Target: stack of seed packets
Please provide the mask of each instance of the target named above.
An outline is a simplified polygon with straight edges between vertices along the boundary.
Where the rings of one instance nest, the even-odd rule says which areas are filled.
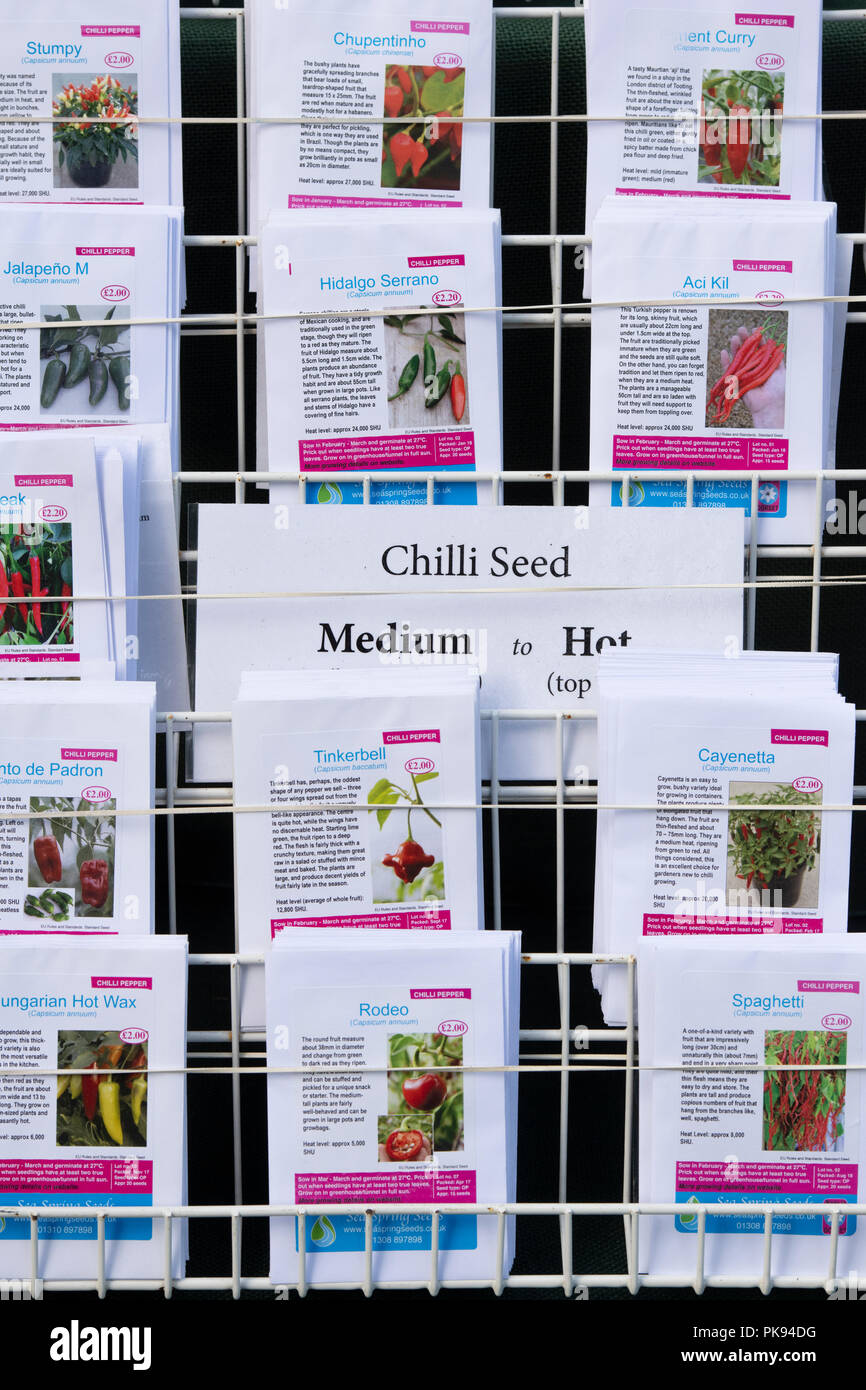
[[[493,49],[492,13],[482,0],[441,0],[425,9],[408,0],[342,0],[335,10],[324,10],[312,0],[253,0],[246,10],[248,28],[249,192],[250,221],[259,226],[271,209],[349,207],[364,210],[374,221],[383,208],[448,209],[489,206],[491,173],[491,125]]]
[[[705,14],[683,0],[660,4],[655,0],[607,0],[587,8],[587,226],[591,225],[606,195],[660,195],[677,204],[684,196],[704,202],[715,212],[728,200],[740,216],[749,199],[775,214],[792,199],[810,200],[822,197],[820,132],[822,13],[819,0],[763,4],[758,12],[717,9]]]
[[[815,534],[815,483],[796,481],[796,474],[823,468],[835,428],[834,392],[838,392],[838,371],[834,371],[835,305],[821,300],[838,289],[834,203],[790,203],[771,209],[761,202],[710,204],[681,200],[608,198],[594,223],[594,294],[589,465],[595,471],[673,468],[696,471],[694,505],[739,507],[751,515],[753,473],[777,473],[758,485],[759,540],[806,544]],[[630,481],[629,506],[684,506],[686,483],[650,480]],[[623,482],[604,482],[591,488],[591,500],[609,506],[623,506]]]
[[[179,1206],[186,1200],[184,1064],[188,945],[185,937],[141,937],[133,941],[80,940],[46,943],[0,938],[0,1062],[0,1206],[21,1208],[21,1217],[4,1217],[0,1246],[0,1275],[4,1279],[97,1280],[102,1252],[107,1279],[182,1277],[186,1265],[186,1222],[173,1222],[170,1238],[165,1220],[124,1215],[124,1209]],[[58,1216],[38,1219],[38,1258],[34,1259],[30,1210],[56,1207]],[[95,1214],[69,1215],[67,1209],[108,1209],[103,1238]]]
[[[365,1205],[399,1203],[406,1213],[372,1217],[372,1276],[373,1280],[431,1279],[432,1217],[413,1210],[413,1204],[435,1204],[444,1211],[438,1220],[436,1276],[494,1282],[509,1272],[514,1250],[513,1218],[461,1212],[462,1204],[492,1207],[515,1199],[520,935],[516,933],[430,934],[385,931],[327,932],[296,929],[281,934],[267,960],[267,1028],[270,1203],[304,1206],[303,1226],[292,1216],[271,1219],[271,1280],[297,1282],[302,1261],[308,1283],[361,1282],[365,1271]],[[333,1204],[355,1204],[355,1213],[337,1212]]]
[[[0,771],[5,789],[0,824],[0,934],[142,935],[153,931],[155,687],[149,682],[74,681],[0,681]]]
[[[837,693],[838,657],[817,653],[744,652],[740,657],[693,653],[616,653],[601,656],[598,692],[599,797],[594,950],[619,954],[634,952],[646,938],[676,935],[726,938],[773,934],[796,935],[842,932],[846,930],[856,710]],[[625,965],[608,965],[594,969],[607,1023],[624,1023],[629,1006]]]
[[[809,543],[815,533],[816,483],[797,479],[797,475],[822,469],[834,443],[842,339],[845,305],[822,302],[823,297],[846,292],[851,267],[847,249],[838,266],[835,204],[792,202],[778,209],[761,201],[709,203],[687,199],[609,197],[594,221],[590,467],[594,471],[694,470],[694,506],[753,509],[752,480],[757,473],[777,476],[757,479],[758,540],[768,543]],[[686,504],[686,482],[649,478],[629,481],[629,506],[680,507]],[[591,502],[621,507],[624,482],[593,484]]]
[[[185,708],[188,693],[168,426],[163,425],[81,430],[41,430],[0,434],[0,587],[4,604],[0,616],[0,677],[49,676],[64,680],[115,675],[118,680],[142,678],[158,681],[161,708]]]
[[[295,927],[393,929],[430,932],[475,931],[483,926],[479,681],[477,670],[464,666],[424,669],[389,666],[373,671],[245,672],[232,713],[239,948],[243,952],[265,951],[280,934]],[[261,1028],[265,1016],[262,972],[248,967],[243,974],[244,1026]],[[254,809],[273,805],[273,813]]]
[[[817,1281],[830,1274],[855,1283],[865,1257],[863,1216],[846,1214],[846,1207],[862,1201],[864,1024],[863,1015],[864,937],[845,937],[644,943],[640,951],[638,970],[640,1009],[640,1202],[677,1204],[676,1213],[641,1217],[639,1266],[663,1281],[695,1276],[701,1256],[703,1274],[746,1284],[777,1277]],[[703,1241],[698,1209],[704,1203],[725,1206],[706,1215]],[[766,1233],[772,1224],[770,1265],[765,1265]],[[840,1210],[835,1244],[832,1208]],[[765,1209],[772,1204],[779,1210],[769,1219]]]
[[[259,336],[258,417],[259,467],[289,473],[307,481],[302,496],[296,485],[271,485],[270,499],[321,503],[362,502],[363,488],[352,473],[397,472],[399,479],[372,483],[369,499],[375,503],[426,502],[426,473],[446,474],[435,485],[435,501],[466,505],[491,499],[493,486],[460,481],[460,474],[501,470],[501,331],[500,220],[498,211],[424,213],[390,210],[374,217],[357,211],[271,213],[261,233],[258,267],[263,326]]]
[[[162,423],[170,425],[173,458],[177,456],[179,328],[178,318],[183,298],[182,208],[174,207],[117,208],[64,206],[6,207],[0,232],[0,320],[8,325],[1,338],[4,391],[0,399],[0,430]]]
[[[30,0],[23,12],[10,7],[0,19],[0,58],[5,118],[13,118],[0,131],[0,201],[64,204],[141,205],[179,204],[183,201],[180,126],[174,123],[181,114],[179,13],[173,0],[89,0],[82,6],[66,0]],[[16,125],[14,116],[28,118]]]

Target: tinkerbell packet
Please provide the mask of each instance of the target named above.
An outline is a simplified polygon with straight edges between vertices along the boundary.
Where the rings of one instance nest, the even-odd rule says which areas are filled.
[[[480,809],[479,672],[466,665],[415,670],[391,666],[372,671],[245,672],[233,711],[236,859],[245,871],[239,876],[237,906],[240,951],[249,953],[267,950],[278,936],[295,927],[446,932],[479,930],[484,921]],[[263,996],[247,970],[243,1001],[245,1026],[261,1028],[264,1017]]]

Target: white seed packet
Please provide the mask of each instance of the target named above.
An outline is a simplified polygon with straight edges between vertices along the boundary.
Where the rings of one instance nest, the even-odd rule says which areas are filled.
[[[836,210],[834,204],[790,203],[776,210],[761,202],[709,204],[691,200],[608,198],[594,222],[590,467],[594,471],[693,470],[695,507],[731,507],[751,515],[754,474],[776,473],[757,483],[758,540],[762,543],[809,544],[815,533],[816,483],[797,480],[797,474],[822,469],[835,432],[834,306],[820,300],[836,292]],[[629,480],[629,507],[685,507],[687,482],[649,477]],[[622,506],[624,481],[592,485],[592,504]]]
[[[697,653],[619,653],[601,658],[599,685],[599,802],[594,940],[596,952],[630,954],[645,940],[673,935],[739,939],[745,936],[838,933],[846,930],[853,780],[855,709],[836,693],[837,657],[807,653],[744,653],[739,658]],[[609,964],[593,970],[607,1023],[623,1023],[628,1015],[626,966]]]
[[[188,945],[184,937],[58,941],[50,946],[0,936],[0,1025],[3,1105],[0,1117],[0,1206],[21,1208],[21,1217],[4,1217],[0,1253],[0,1273],[4,1279],[95,1279],[99,1275],[97,1218],[63,1215],[65,1208],[107,1208],[104,1273],[108,1279],[180,1277],[184,1271],[185,1221],[174,1222],[172,1253],[167,1264],[164,1221],[123,1215],[124,1208],[179,1205],[185,1200],[185,1035]],[[32,1263],[30,1207],[56,1208],[59,1216],[39,1219],[39,1261]]]
[[[155,687],[150,683],[86,681],[68,682],[0,681],[0,710],[3,716],[0,740],[0,771],[4,784],[0,889],[0,934],[142,935],[153,931],[153,820]]]
[[[491,126],[493,41],[491,8],[478,0],[449,0],[426,13],[408,0],[382,0],[373,7],[365,0],[340,0],[337,7],[327,11],[307,0],[289,0],[284,4],[256,0],[247,8],[248,101],[253,120],[249,127],[249,204],[252,223],[261,224],[271,209],[350,207],[367,211],[372,219],[391,206],[448,210],[457,207],[486,208],[490,203]],[[471,117],[466,127],[453,121]]]
[[[305,478],[305,501],[331,504],[363,501],[363,483],[351,481],[353,473],[397,472],[399,478],[370,484],[372,503],[426,503],[426,473],[446,474],[434,484],[435,501],[465,505],[493,499],[493,483],[460,482],[460,474],[501,470],[501,324],[499,311],[500,220],[498,211],[450,212],[448,216],[389,210],[373,219],[358,212],[272,214],[261,233],[259,263],[261,312],[258,400],[259,465]],[[274,484],[270,489],[271,501],[300,500],[295,486]],[[338,476],[319,480],[315,470],[328,470]]]
[[[179,14],[172,0],[89,0],[86,6],[69,5],[68,0],[30,0],[24,12],[9,7],[0,20],[0,75],[2,79],[2,115],[8,119],[22,114],[29,122],[3,124],[0,140],[0,202],[37,199],[43,204],[155,205],[182,202],[181,127],[171,121],[181,115]],[[105,116],[104,124],[81,124],[76,117],[94,122]]]
[[[674,204],[686,197],[704,202],[714,211],[728,200],[741,212],[749,199],[775,211],[792,199],[809,200],[821,197],[820,113],[822,16],[819,0],[762,5],[760,11],[700,10],[682,0],[676,4],[647,0],[592,0],[587,9],[587,89],[588,131],[586,224],[590,226],[607,195],[661,195]]]
[[[640,1201],[678,1204],[677,1214],[640,1217],[639,1268],[654,1275],[680,1278],[697,1271],[700,1203],[724,1204],[731,1211],[707,1215],[703,1273],[757,1284],[763,1275],[818,1280],[831,1270],[831,1206],[841,1206],[835,1273],[840,1280],[856,1279],[864,1258],[862,1216],[845,1215],[845,1206],[859,1202],[863,1159],[863,940],[862,936],[714,941],[655,941],[641,945],[638,969],[641,1027]],[[765,1204],[784,1208],[772,1218],[771,1267],[764,1269]]]
[[[297,1280],[300,1257],[312,1285],[364,1277],[365,1203],[399,1203],[406,1211],[372,1219],[372,1279],[430,1278],[432,1218],[412,1211],[412,1203],[439,1203],[450,1210],[439,1218],[437,1269],[441,1278],[493,1279],[508,1272],[513,1258],[513,1220],[505,1217],[501,1251],[498,1246],[499,1220],[494,1214],[460,1214],[461,1204],[494,1204],[515,1199],[517,1074],[503,1069],[517,1064],[520,934],[434,934],[380,932],[313,932],[302,929],[281,934],[267,962],[268,1086],[270,1202],[307,1206],[301,1258],[296,1218],[274,1218],[271,1223],[271,1281]],[[360,1203],[355,1214],[327,1210],[332,1203]]]

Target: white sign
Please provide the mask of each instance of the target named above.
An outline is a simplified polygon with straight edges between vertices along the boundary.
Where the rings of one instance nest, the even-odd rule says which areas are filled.
[[[229,711],[243,670],[377,667],[383,664],[472,664],[482,669],[481,709],[539,713],[538,719],[501,720],[498,774],[501,778],[553,778],[558,770],[554,713],[582,716],[593,711],[597,653],[612,646],[736,650],[741,636],[742,518],[737,512],[591,513],[585,508],[394,507],[367,509],[361,527],[355,509],[213,505],[199,507],[196,709],[207,712]],[[229,723],[196,729],[195,779],[225,781],[232,777]],[[595,776],[595,720],[578,717],[564,726],[564,775],[584,781]],[[490,772],[490,723],[485,721],[485,776]]]

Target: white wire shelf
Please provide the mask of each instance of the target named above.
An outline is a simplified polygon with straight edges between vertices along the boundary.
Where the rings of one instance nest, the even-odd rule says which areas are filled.
[[[97,1224],[95,1275],[85,1280],[41,1281],[38,1277],[39,1217],[57,1219],[57,1208],[0,1208],[0,1217],[30,1218],[31,1298],[47,1293],[204,1293],[305,1295],[309,1287],[301,1237],[297,1278],[276,1289],[265,1273],[242,1274],[243,1230],[273,1215],[299,1215],[304,1221],[320,1211],[364,1214],[366,1271],[361,1282],[328,1284],[335,1293],[357,1290],[467,1289],[559,1291],[568,1299],[591,1290],[750,1288],[833,1292],[851,1277],[840,1267],[839,1216],[866,1213],[866,1206],[827,1207],[826,1275],[815,1280],[775,1274],[773,1217],[799,1211],[787,1203],[743,1205],[743,1211],[763,1217],[759,1276],[751,1283],[707,1274],[708,1216],[739,1211],[728,1203],[692,1206],[697,1218],[694,1269],[688,1277],[663,1279],[639,1275],[638,1216],[676,1213],[674,1204],[648,1205],[633,1202],[633,1145],[638,1057],[634,1018],[623,1028],[588,1027],[573,1021],[576,983],[601,956],[565,951],[576,906],[566,890],[565,817],[595,807],[596,788],[568,781],[563,767],[554,782],[503,783],[495,777],[484,788],[485,834],[491,850],[492,926],[503,925],[501,819],[507,812],[548,814],[555,881],[547,936],[554,949],[525,955],[524,971],[547,970],[555,977],[551,1010],[540,1026],[520,1029],[521,1105],[532,1113],[535,1077],[559,1076],[557,1100],[547,1120],[557,1159],[547,1201],[459,1207],[498,1219],[501,1238],[506,1213],[516,1215],[519,1234],[538,1221],[557,1222],[560,1261],[545,1269],[503,1275],[500,1263],[484,1281],[443,1281],[434,1234],[428,1280],[383,1282],[377,1278],[372,1226],[376,1215],[408,1209],[381,1204],[280,1207],[246,1202],[241,1153],[243,1084],[264,1072],[264,1036],[240,1029],[240,974],[259,958],[195,950],[202,922],[187,918],[177,899],[181,870],[175,831],[186,816],[232,814],[231,786],[187,786],[180,775],[182,736],[199,723],[229,721],[228,712],[178,711],[159,714],[167,776],[157,791],[157,814],[165,821],[167,878],[160,925],[190,935],[192,976],[215,971],[228,983],[221,996],[211,989],[208,1017],[187,1032],[189,1088],[205,1076],[222,1075],[231,1092],[232,1172],[223,1203],[122,1210],[154,1221],[154,1240],[163,1240],[164,1276],[161,1280],[113,1280],[105,1224],[117,1210],[64,1208],[65,1215],[85,1215]],[[531,248],[548,254],[550,279],[549,303],[504,313],[505,327],[545,332],[552,337],[552,388],[545,408],[551,443],[543,468],[461,476],[496,481],[495,502],[505,504],[514,485],[536,484],[540,500],[566,506],[567,490],[591,481],[562,451],[563,333],[590,326],[590,313],[569,306],[562,293],[567,261],[590,243],[586,232],[559,232],[559,130],[586,117],[560,111],[560,27],[583,17],[583,6],[493,9],[496,22],[516,20],[543,25],[550,44],[550,110],[546,115],[506,120],[549,125],[548,232],[503,236],[506,255]],[[250,502],[256,484],[279,481],[280,474],[258,475],[250,468],[246,339],[256,331],[256,319],[246,311],[247,248],[256,241],[247,230],[245,200],[244,9],[181,6],[181,20],[221,21],[234,27],[238,101],[234,117],[238,167],[237,230],[185,236],[188,252],[221,248],[234,253],[234,308],[229,312],[194,316],[180,328],[191,353],[209,338],[235,338],[236,417],[230,470],[184,468],[175,481],[179,509],[201,488],[228,487],[227,501]],[[866,544],[824,543],[822,488],[830,479],[853,488],[866,479],[866,468],[796,475],[815,487],[815,527],[811,545],[788,547],[757,544],[757,480],[785,477],[771,471],[752,477],[752,522],[744,545],[744,644],[753,646],[760,594],[777,587],[808,591],[810,648],[818,648],[821,594],[848,577],[851,587],[866,582],[866,573],[840,577],[824,572],[825,562],[866,560]],[[621,1201],[583,1201],[568,1179],[570,1149],[580,1139],[572,1107],[584,1074],[606,1075],[615,1092],[622,1127],[621,1170],[607,1179]],[[181,1220],[227,1222],[230,1249],[221,1273],[171,1278],[171,1250]],[[610,1221],[613,1272],[583,1267],[582,1222]],[[485,715],[495,731],[510,720],[547,719],[561,748],[563,721],[595,718],[593,709],[563,712],[498,710]],[[622,480],[627,504],[629,481],[645,476],[686,482],[686,505],[694,505],[695,474],[639,469],[591,476],[593,481]],[[825,22],[866,22],[866,9],[824,11]],[[360,473],[364,503],[371,504],[371,483],[391,476],[377,471],[374,478]],[[779,561],[780,574],[758,578],[758,561]],[[866,111],[823,113],[828,121],[864,119]],[[430,1214],[435,1232],[445,1207],[416,1206],[411,1211]],[[856,307],[848,312],[848,325],[866,324],[866,313]],[[224,123],[216,117],[190,118],[188,126]],[[854,809],[863,809],[866,787],[856,787]],[[183,595],[188,607],[199,597],[191,583]],[[848,233],[858,247],[866,243],[866,232]],[[434,477],[428,478],[427,502],[434,505]],[[196,561],[193,548],[180,552],[183,563]],[[635,961],[620,957],[627,965],[634,991]],[[83,1242],[84,1259],[92,1259],[93,1247]]]

